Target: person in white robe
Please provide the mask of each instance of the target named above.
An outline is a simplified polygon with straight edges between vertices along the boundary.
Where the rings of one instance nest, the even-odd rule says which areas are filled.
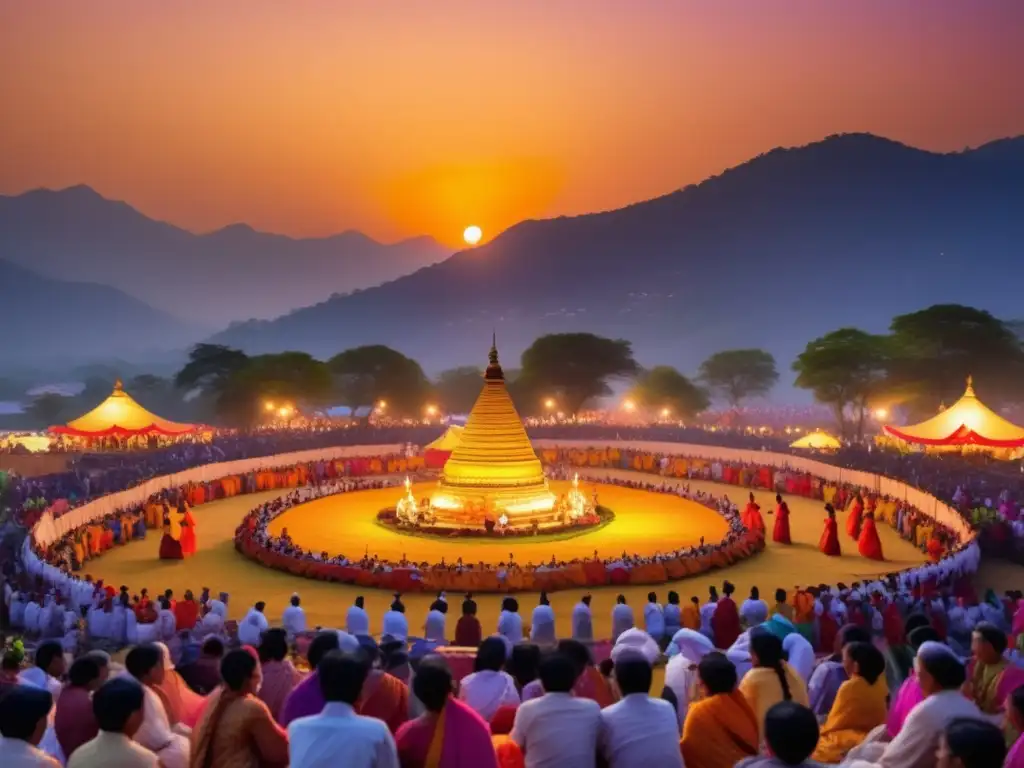
[[[269,623],[264,614],[265,604],[261,601],[255,604],[247,613],[238,626],[238,639],[240,643],[254,647],[259,647],[263,632],[269,629]]]
[[[364,607],[365,603],[363,596],[358,596],[353,604],[348,610],[346,617],[346,630],[351,634],[357,636],[361,635],[365,636],[370,634],[370,622],[368,614]]]
[[[291,597],[289,606],[284,609],[282,616],[282,625],[286,632],[287,636],[289,642],[293,642],[296,636],[306,631],[307,624],[304,610],[301,606],[300,596],[296,593]]]
[[[389,610],[384,614],[382,622],[382,636],[389,636],[392,638],[403,642],[408,639],[409,633],[408,621],[405,615],[405,609],[397,595]]]
[[[984,716],[973,701],[962,695],[960,689],[966,678],[965,666],[947,645],[928,640],[920,646],[916,655],[914,665],[920,687],[925,698],[912,709],[896,737],[886,743],[887,732],[884,724],[873,730],[863,743],[853,749],[842,764],[846,768],[930,768],[935,765],[935,757],[941,735],[951,721],[957,718],[970,718],[984,720]]]
[[[555,614],[546,593],[542,591],[539,604],[534,608],[531,619],[530,639],[534,642],[540,644],[552,644],[556,643]]]
[[[156,623],[158,630],[158,638],[164,642],[171,640],[176,635],[176,618],[168,603],[165,599],[161,599],[161,607],[158,613],[158,619]]]
[[[769,610],[767,603],[760,598],[758,587],[752,587],[749,598],[742,603],[739,610],[742,625],[746,628],[757,626],[767,621]]]
[[[492,636],[484,640],[478,651],[474,666],[476,671],[464,678],[461,683],[458,695],[459,699],[476,711],[485,721],[489,721],[501,705],[519,706],[520,696],[514,678],[502,669],[507,658],[508,648],[504,638]]]
[[[221,592],[218,599],[211,599],[208,604],[209,606],[209,610],[221,618],[222,622],[226,622],[228,618],[228,610],[227,606],[229,597],[227,592]]]
[[[665,635],[665,621],[664,610],[661,604],[657,602],[657,594],[651,591],[648,595],[648,601],[644,606],[643,613],[646,632],[660,645]]]
[[[190,748],[189,737],[192,730],[180,722],[172,727],[161,697],[151,688],[162,682],[166,673],[163,652],[155,643],[133,648],[126,658],[126,671],[122,674],[135,678],[142,686],[144,694],[143,723],[132,737],[137,743],[156,754],[163,768],[187,768],[190,760]]]
[[[612,623],[612,635],[611,639],[613,644],[623,632],[634,627],[635,622],[632,608],[626,602],[625,596],[621,594],[617,596],[617,604],[613,607],[611,615]]]
[[[783,642],[783,648],[787,655],[788,664],[803,678],[804,682],[808,683],[813,672],[815,661],[815,652],[810,642],[805,637],[795,632],[786,636]]]
[[[502,609],[499,615],[497,626],[497,630],[498,634],[505,638],[513,645],[522,641],[523,639],[522,617],[518,614],[518,602],[515,598],[505,597],[502,603]]]
[[[684,721],[689,705],[697,697],[699,677],[697,668],[703,657],[715,650],[713,642],[703,634],[694,630],[683,628],[674,634],[665,652],[669,659],[665,669],[665,685],[671,689],[676,696],[678,717],[680,725]]]
[[[701,623],[700,632],[713,640],[714,636],[712,625],[712,620],[717,607],[717,603],[718,597],[716,588],[712,587],[709,601],[700,607],[700,615]]]
[[[574,606],[572,614],[572,638],[581,641],[589,641],[593,640],[593,626],[592,613],[590,605],[592,599],[590,595],[586,595]]]

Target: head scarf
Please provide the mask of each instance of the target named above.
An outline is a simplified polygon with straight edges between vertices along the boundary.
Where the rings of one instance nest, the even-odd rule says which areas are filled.
[[[631,628],[620,635],[611,651],[611,657],[613,662],[629,657],[634,658],[642,658],[652,665],[660,658],[660,649],[656,641],[646,632],[637,628]]]
[[[715,650],[713,642],[704,635],[694,630],[683,628],[675,633],[665,652],[666,656],[670,658],[680,654],[694,663],[698,662],[706,655]]]
[[[760,626],[772,634],[783,640],[793,633],[797,632],[795,625],[783,615],[777,613]]]
[[[783,649],[788,655],[788,664],[802,677],[804,681],[808,682],[813,671],[815,656],[813,648],[808,640],[798,633],[793,633],[786,636],[783,641]]]

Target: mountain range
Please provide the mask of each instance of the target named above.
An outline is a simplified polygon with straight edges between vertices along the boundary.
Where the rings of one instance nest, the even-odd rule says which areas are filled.
[[[421,237],[386,246],[354,230],[329,237],[300,239],[257,231],[241,223],[206,234],[196,234],[146,216],[125,203],[109,200],[85,185],[57,191],[38,189],[16,196],[0,196],[0,258],[50,278],[98,283],[114,287],[155,307],[212,332],[239,318],[272,318],[337,294],[377,285],[446,258],[451,251],[430,238]]]
[[[521,222],[488,243],[380,286],[297,310],[275,320],[237,323],[211,340],[256,352],[300,348],[324,357],[356,344],[385,343],[415,357],[431,370],[484,359],[493,329],[509,363],[540,333],[584,330],[632,341],[641,364],[668,363],[691,373],[705,356],[724,348],[761,346],[775,353],[783,370],[810,339],[848,324],[882,332],[893,315],[941,302],[971,303],[1008,319],[1017,318],[1024,285],[1024,136],[950,154],[928,152],[868,134],[844,134],[794,149],[776,149],[696,185],[612,212]]]

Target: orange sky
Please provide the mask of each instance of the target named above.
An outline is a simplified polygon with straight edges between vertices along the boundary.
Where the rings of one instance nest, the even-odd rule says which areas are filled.
[[[201,232],[242,220],[260,229],[306,236],[357,228],[384,241],[424,233],[455,244],[466,224],[482,225],[486,239],[519,220],[613,208],[690,184],[777,145],[802,144],[835,132],[870,131],[941,151],[1024,132],[1024,98],[1019,78],[1024,69],[1024,3],[1017,0],[856,0],[677,0],[415,0],[236,0],[157,2],[130,0],[11,0],[0,5],[0,193],[86,183],[149,214]]]

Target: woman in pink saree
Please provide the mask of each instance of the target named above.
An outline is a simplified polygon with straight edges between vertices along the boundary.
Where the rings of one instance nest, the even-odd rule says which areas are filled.
[[[434,654],[423,659],[413,681],[413,692],[427,710],[425,714],[402,725],[395,736],[401,768],[500,768],[488,725],[472,708],[452,697],[452,674],[442,658]]]
[[[191,728],[195,727],[207,703],[206,698],[191,690],[174,667],[168,647],[163,643],[154,643],[161,651],[165,673],[163,680],[159,685],[154,688],[164,705],[171,725],[181,723]]]

